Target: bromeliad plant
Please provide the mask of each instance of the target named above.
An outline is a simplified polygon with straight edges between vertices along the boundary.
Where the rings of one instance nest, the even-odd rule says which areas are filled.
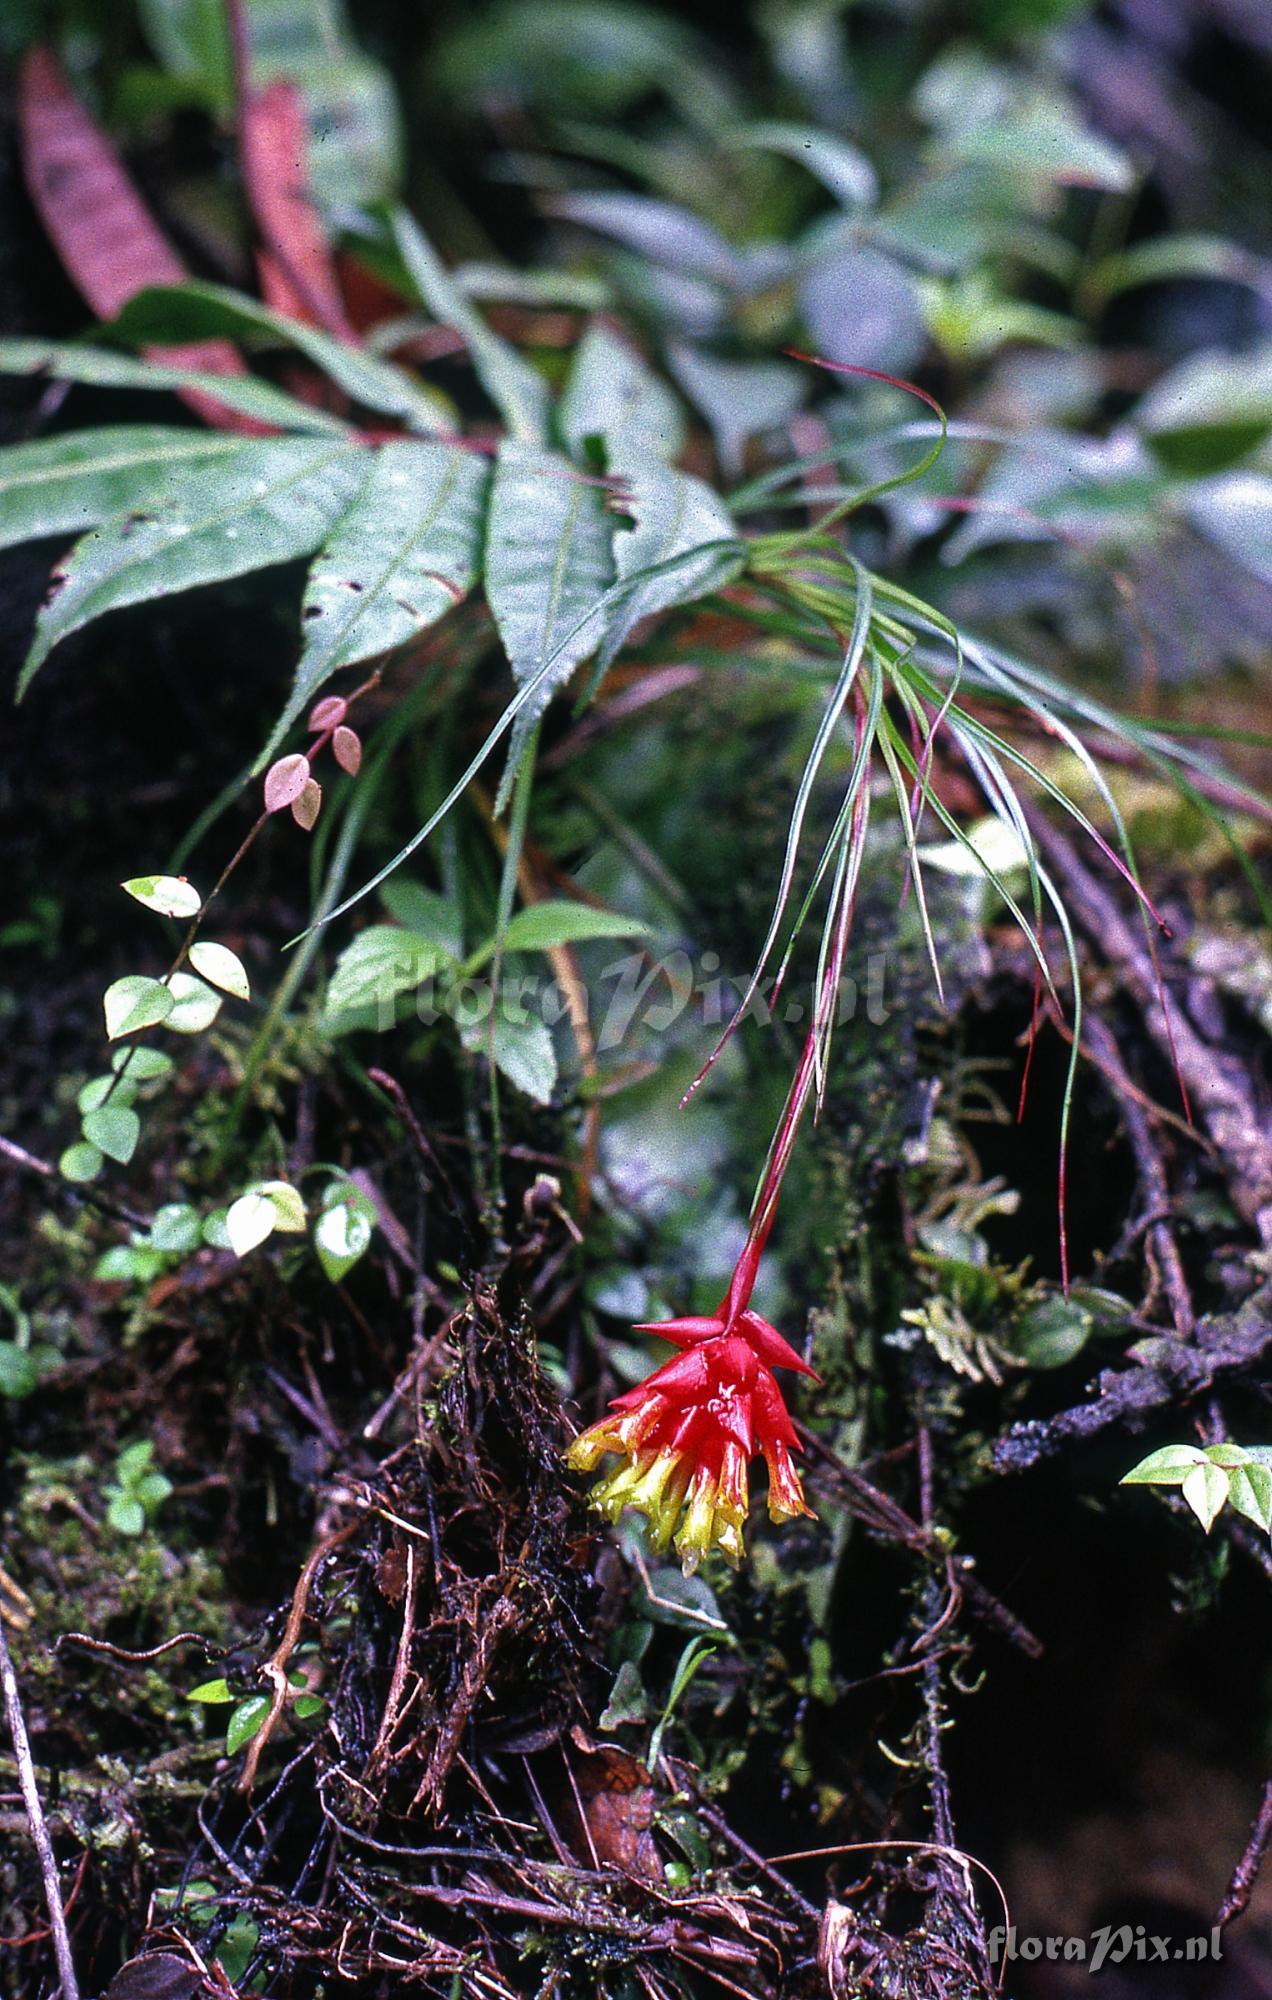
[[[180,394],[227,429],[127,425],[72,431],[17,446],[0,457],[0,542],[77,534],[39,619],[21,683],[24,692],[52,648],[104,612],[301,558],[310,560],[294,684],[264,752],[266,805],[311,826],[320,802],[310,751],[278,754],[289,730],[336,673],[414,651],[442,618],[480,587],[516,684],[504,712],[436,810],[375,877],[334,909],[325,896],[315,922],[339,919],[422,845],[505,737],[511,744],[498,805],[514,797],[493,959],[508,945],[537,723],[550,698],[592,660],[584,702],[650,623],[719,600],[755,633],[753,647],[713,652],[710,622],[690,626],[694,664],[803,679],[822,706],[795,798],[771,922],[732,1033],[777,955],[778,986],[819,896],[825,901],[811,1025],[759,1187],[745,1247],[717,1314],[656,1327],[680,1352],[578,1439],[570,1456],[584,1470],[617,1453],[596,1497],[611,1516],[635,1506],[691,1568],[712,1547],[740,1557],[750,1461],[766,1458],[771,1512],[783,1519],[807,1511],[793,1455],[797,1440],[774,1370],[811,1371],[749,1304],[802,1116],[824,1093],[838,992],[875,797],[891,797],[938,989],[940,958],[926,903],[920,831],[929,815],[993,885],[1033,954],[1040,989],[1063,1012],[1049,955],[1048,919],[1061,938],[1072,994],[1073,1043],[1060,1132],[1060,1184],[1081,1021],[1081,986],[1062,890],[1042,863],[1021,781],[1075,821],[1122,873],[1152,923],[1125,830],[1090,744],[1113,742],[1171,777],[1194,805],[1218,820],[1195,783],[1207,758],[1163,730],[1125,719],[1000,649],[958,632],[942,612],[859,563],[843,536],[851,515],[932,467],[946,434],[937,405],[922,462],[879,483],[853,485],[853,458],[830,446],[814,455],[842,482],[819,517],[818,464],[805,458],[771,464],[731,501],[677,465],[685,433],[682,405],[662,373],[599,319],[581,336],[558,395],[530,357],[494,331],[412,217],[392,208],[358,219],[356,244],[467,358],[488,411],[467,437],[457,405],[421,370],[385,357],[401,348],[393,328],[333,332],[222,286],[160,283],[129,296],[94,343],[0,342],[0,373]],[[975,845],[946,804],[941,769],[952,760],[975,782],[1026,880],[1020,899],[983,842]],[[242,349],[282,348],[325,379],[328,393],[308,402],[249,372]],[[265,1182],[236,1204],[243,1243],[297,1221],[291,1194]],[[838,772],[838,813],[790,918],[813,792]],[[1108,812],[1109,836],[1029,748],[1040,741],[1063,747]],[[324,696],[312,720],[348,771],[361,755],[337,696]],[[792,501],[814,515],[811,526],[784,535],[765,530]],[[122,1082],[106,1080],[93,1112],[125,1111]],[[170,1009],[180,962],[149,1001]],[[131,1032],[160,1017],[142,1010],[121,1012]],[[351,849],[360,824],[351,806],[339,839]],[[48,88],[39,66],[27,68],[24,90]],[[844,372],[903,387],[870,368]]]

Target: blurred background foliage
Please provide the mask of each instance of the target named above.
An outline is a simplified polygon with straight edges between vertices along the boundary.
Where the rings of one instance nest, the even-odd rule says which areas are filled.
[[[881,504],[862,549],[961,622],[1099,674],[1181,685],[1254,660],[1269,639],[1272,562],[1272,292],[1263,107],[1272,77],[1272,26],[1258,0],[968,0],[960,6],[929,0],[768,0],[741,13],[706,5],[671,10],[599,0],[402,9],[377,0],[250,0],[253,74],[287,74],[303,86],[312,122],[314,185],[334,227],[357,248],[363,203],[404,192],[476,301],[516,316],[561,370],[586,312],[611,313],[644,337],[709,435],[717,472],[752,509],[806,505],[804,484],[742,486],[745,471],[798,454],[819,465],[831,440],[844,482],[883,478],[915,457],[914,405],[884,385],[818,380],[784,350],[920,378],[947,406],[955,430],[935,476]],[[221,0],[14,0],[0,31],[11,48],[52,30],[80,85],[132,148],[166,214],[215,275],[249,283],[229,146],[230,68]]]

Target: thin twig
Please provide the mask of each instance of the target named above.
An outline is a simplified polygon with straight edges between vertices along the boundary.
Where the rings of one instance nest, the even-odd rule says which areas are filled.
[[[1186,1340],[1194,1331],[1195,1319],[1191,1296],[1177,1247],[1167,1219],[1171,1205],[1165,1167],[1148,1118],[1128,1077],[1117,1042],[1106,1022],[1095,1014],[1085,1024],[1085,1040],[1099,1059],[1101,1071],[1116,1094],[1124,1128],[1133,1154],[1145,1209],[1155,1217],[1148,1230],[1151,1249],[1178,1335]]]
[[[1246,1848],[1237,1864],[1219,1910],[1217,1921],[1221,1927],[1241,1914],[1247,1906],[1261,1866],[1272,1838],[1272,1779],[1265,1784],[1261,1803]]]
[[[40,1799],[32,1755],[16,1676],[3,1625],[0,1619],[0,1682],[3,1686],[4,1704],[15,1755],[30,1834],[39,1860],[63,2000],[80,2000],[79,1992],[60,1889],[57,1863]]]
[[[250,1743],[237,1789],[250,1795],[261,1756],[277,1724],[290,1692],[287,1667],[302,1630],[310,1591],[323,1560],[349,1537],[358,1523],[355,1519],[326,1537],[314,1547],[302,1568],[295,1587],[282,1641],[261,1670],[262,1676],[270,1682],[272,1690],[270,1709]]]

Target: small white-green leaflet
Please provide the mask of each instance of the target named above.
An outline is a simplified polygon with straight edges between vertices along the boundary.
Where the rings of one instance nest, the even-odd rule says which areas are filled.
[[[120,885],[126,892],[145,907],[161,915],[174,918],[191,918],[199,912],[202,900],[196,888],[183,878],[164,875],[132,878]]]
[[[250,998],[249,980],[241,961],[234,952],[224,945],[210,941],[200,940],[192,945],[189,952],[189,961],[195,972],[210,984],[233,997],[245,1001]]]

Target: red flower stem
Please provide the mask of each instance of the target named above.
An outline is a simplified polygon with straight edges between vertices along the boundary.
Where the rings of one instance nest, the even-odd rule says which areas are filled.
[[[869,799],[868,782],[863,782],[854,807],[849,837],[849,864],[834,922],[834,932],[810,1029],[773,1139],[746,1240],[720,1311],[727,1330],[747,1306],[756,1280],[759,1264],[774,1222],[782,1182],[792,1156],[800,1122],[819,1073],[825,1031],[833,1022],[842,967],[850,934]],[[862,724],[858,716],[858,747]]]

